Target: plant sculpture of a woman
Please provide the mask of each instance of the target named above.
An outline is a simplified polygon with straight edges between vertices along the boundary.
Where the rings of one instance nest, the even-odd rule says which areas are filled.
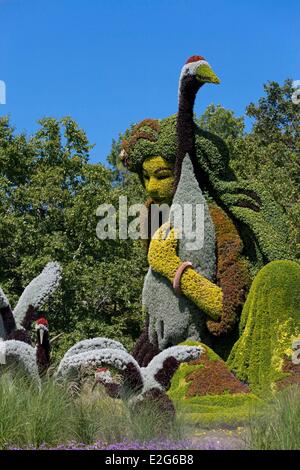
[[[218,79],[203,57],[193,55],[181,70],[179,89],[179,114],[160,120],[146,119],[132,128],[128,138],[123,141],[120,157],[127,169],[138,174],[149,196],[146,204],[150,221],[152,204],[204,204],[204,242],[197,252],[187,249],[186,240],[177,240],[171,218],[168,226],[163,224],[148,245],[149,270],[144,283],[143,301],[147,316],[147,324],[135,347],[134,356],[143,367],[161,350],[190,338],[200,340],[215,349],[227,362],[240,379],[248,383],[254,392],[273,389],[274,384],[297,380],[296,366],[291,361],[293,340],[300,335],[300,267],[289,250],[284,212],[263,186],[243,181],[237,181],[229,169],[229,154],[225,143],[218,137],[197,127],[193,120],[193,106],[197,91],[204,83],[219,83]]]

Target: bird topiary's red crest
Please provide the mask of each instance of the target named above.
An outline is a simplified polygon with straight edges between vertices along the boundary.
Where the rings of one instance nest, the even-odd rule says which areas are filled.
[[[189,57],[187,61],[186,60],[186,64],[199,61],[200,60],[204,60],[206,59],[202,56],[196,55],[192,55],[194,56]]]
[[[104,367],[100,367],[102,368],[98,368],[97,367],[96,372],[104,372],[108,371],[108,369]]]
[[[43,325],[47,327],[48,326],[48,322],[46,318],[42,317],[43,318],[39,318],[36,322],[36,324],[41,325]]]

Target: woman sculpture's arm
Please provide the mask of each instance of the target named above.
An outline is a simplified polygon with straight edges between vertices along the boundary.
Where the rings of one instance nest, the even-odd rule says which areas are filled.
[[[220,317],[222,312],[223,296],[222,289],[218,286],[200,274],[191,267],[187,267],[183,273],[180,280],[180,284],[181,292],[194,303],[203,311],[215,321]],[[164,224],[154,235],[150,243],[148,254],[148,261],[152,269],[166,277],[172,284],[178,268],[182,262],[177,254],[177,241],[174,229],[171,230],[166,238],[166,231],[168,228],[168,224]]]

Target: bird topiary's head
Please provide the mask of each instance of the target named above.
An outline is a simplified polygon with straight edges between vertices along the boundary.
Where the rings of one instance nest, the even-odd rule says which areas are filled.
[[[45,334],[48,334],[49,328],[48,330],[49,327],[47,319],[43,317],[40,317],[35,323],[35,329],[37,334],[37,338],[38,344],[42,345],[43,343]]]
[[[187,86],[193,82],[197,82],[200,86],[206,83],[219,84],[220,80],[217,76],[212,69],[210,65],[203,56],[194,55],[189,58],[186,62],[181,71],[180,80],[180,87],[183,85]]]

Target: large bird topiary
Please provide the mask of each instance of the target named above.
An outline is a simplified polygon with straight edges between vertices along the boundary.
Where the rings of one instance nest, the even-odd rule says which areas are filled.
[[[36,317],[38,311],[55,291],[60,284],[61,278],[61,267],[59,263],[55,262],[49,262],[44,268],[41,273],[37,276],[27,285],[19,299],[14,309],[11,308],[9,301],[0,286],[0,333],[2,356],[0,363],[4,366],[3,369],[14,364],[20,365],[25,370],[26,374],[31,375],[34,379],[41,374],[45,373],[50,365],[50,345],[47,319],[40,315]],[[35,343],[32,339],[31,328],[34,323],[36,338]]]

